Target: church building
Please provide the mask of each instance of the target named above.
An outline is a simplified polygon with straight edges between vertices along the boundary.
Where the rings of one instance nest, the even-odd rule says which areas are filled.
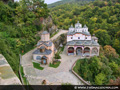
[[[37,51],[36,49],[33,53],[33,59],[34,61],[44,65],[51,63],[53,60],[54,55],[56,51],[55,47],[52,41],[50,41],[50,34],[46,31],[44,31],[41,35],[41,39],[42,40],[38,41],[37,46]]]
[[[67,50],[67,55],[72,55],[77,56],[75,55],[84,56],[90,56],[88,57],[95,56],[99,56],[99,52],[100,46],[98,42],[98,38],[97,37],[96,38],[94,34],[92,37],[88,30],[88,28],[85,24],[82,28],[82,24],[79,23],[79,21],[75,24],[75,28],[71,25],[67,34],[67,43],[66,47],[67,45],[66,52]]]

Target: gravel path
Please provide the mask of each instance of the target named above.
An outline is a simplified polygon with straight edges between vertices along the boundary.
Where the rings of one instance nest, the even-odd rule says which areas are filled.
[[[46,80],[48,84],[55,85],[61,85],[63,83],[70,83],[76,85],[83,85],[83,84],[74,74],[73,75],[71,71],[69,71],[71,68],[73,64],[77,59],[81,58],[80,56],[74,57],[76,56],[67,56],[66,51],[65,53],[65,49],[61,55],[61,63],[59,67],[58,68],[54,68],[46,66],[45,66],[44,70],[39,70],[34,68],[32,64],[32,53],[36,48],[34,49],[22,56],[22,64],[24,69],[24,73],[29,77],[27,78],[30,84],[33,85],[40,85],[43,80]],[[50,39],[53,40],[59,36],[60,34],[67,33],[67,32],[68,31],[62,30],[52,38]]]
[[[51,38],[52,41],[62,34],[67,33],[69,31],[67,30],[60,30],[56,35]]]

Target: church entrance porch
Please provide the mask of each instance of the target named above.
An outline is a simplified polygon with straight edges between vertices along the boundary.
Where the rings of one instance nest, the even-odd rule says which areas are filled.
[[[81,47],[77,47],[76,50],[76,55],[78,55],[82,56],[82,48]]]
[[[84,56],[90,56],[90,49],[91,48],[88,47],[84,48]]]
[[[74,48],[73,47],[69,47],[68,50],[68,55],[74,55]]]
[[[88,47],[76,46],[78,47],[75,46],[73,47],[71,47],[67,48],[67,51],[68,55],[80,56],[85,57],[98,56],[99,56],[99,47],[92,47],[86,46]]]

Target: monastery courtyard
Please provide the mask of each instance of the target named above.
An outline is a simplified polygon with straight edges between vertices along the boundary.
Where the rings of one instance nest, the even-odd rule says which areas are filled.
[[[24,72],[27,77],[27,79],[31,85],[41,85],[42,81],[45,80],[47,81],[47,84],[52,85],[60,85],[64,83],[70,83],[74,85],[83,85],[83,83],[70,71],[72,66],[76,60],[81,59],[79,58],[83,58],[79,56],[67,56],[65,49],[64,50],[61,55],[61,63],[59,67],[57,68],[53,68],[48,66],[44,66],[46,67],[42,70],[39,70],[34,68],[32,62],[32,53],[35,49],[30,51],[29,52],[22,56],[22,60],[21,63],[24,69]],[[58,33],[58,34],[53,37],[54,38],[56,38],[57,35],[58,37],[61,32],[62,35],[61,30],[60,33]],[[66,33],[66,31],[63,31],[63,33]]]

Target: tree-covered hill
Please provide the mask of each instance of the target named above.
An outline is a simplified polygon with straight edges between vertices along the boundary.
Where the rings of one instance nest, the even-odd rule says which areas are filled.
[[[71,24],[75,25],[74,24],[78,21],[83,25],[87,25],[91,34],[95,34],[98,38],[99,43],[101,46],[100,52],[100,56],[98,57],[96,57],[96,56],[89,59],[86,59],[78,60],[76,66],[74,67],[74,71],[84,79],[91,82],[91,84],[96,85],[107,85],[112,83],[113,86],[113,81],[116,81],[120,76],[120,56],[117,54],[120,54],[120,0],[96,0],[96,1],[86,4],[85,2],[69,3],[62,5],[60,5],[50,9],[52,17],[54,20],[54,22],[59,28],[68,30]],[[84,6],[81,5],[85,4],[84,5]]]
[[[50,4],[48,4],[48,8],[52,8],[57,6],[60,5],[71,2],[75,1],[73,0],[60,0],[62,1],[58,1],[54,3]]]
[[[57,6],[60,5],[68,3],[75,3],[76,1],[76,3],[80,1],[82,2],[87,1],[85,2],[91,1],[95,1],[93,0],[63,0],[50,4],[48,4],[48,8],[52,8]]]
[[[120,0],[97,0],[93,2],[91,2],[87,4],[84,3],[86,3],[86,0],[81,2],[80,1],[76,3],[69,3],[62,5],[60,5],[50,9],[52,17],[54,21],[58,27],[58,28],[65,29],[69,30],[67,29],[69,28],[71,24],[75,24],[78,21],[80,21],[81,24],[84,25],[86,24],[89,28],[90,33],[92,34],[96,34],[96,35],[99,39],[99,41],[100,45],[104,46],[105,45],[110,45],[116,49],[117,53],[119,53],[120,55]],[[84,4],[86,5],[82,6],[80,5]]]
[[[48,15],[49,11],[47,7],[47,4],[45,4],[39,0],[34,0],[34,2],[33,3],[29,2],[27,2],[24,0],[22,0],[20,3],[9,1],[8,4],[4,4],[1,0],[0,3],[0,53],[3,54],[8,61],[8,62],[11,66],[17,75],[18,71],[19,63],[19,56],[20,52],[22,54],[32,49],[39,39],[40,38],[35,36],[38,31],[42,30],[42,24],[43,18],[47,18],[49,14]]]
[[[108,45],[105,46],[100,48],[100,53],[99,57],[94,56],[94,57],[89,58],[91,59],[86,59],[88,58],[78,60],[75,67],[74,66],[74,71],[83,78],[87,81],[91,81],[89,82],[93,85],[110,85],[111,83],[111,81],[116,80],[114,81],[118,80],[116,79],[120,77],[120,58],[117,57],[120,56],[116,53],[115,49]],[[120,85],[120,83],[118,84],[112,83],[112,85]]]

